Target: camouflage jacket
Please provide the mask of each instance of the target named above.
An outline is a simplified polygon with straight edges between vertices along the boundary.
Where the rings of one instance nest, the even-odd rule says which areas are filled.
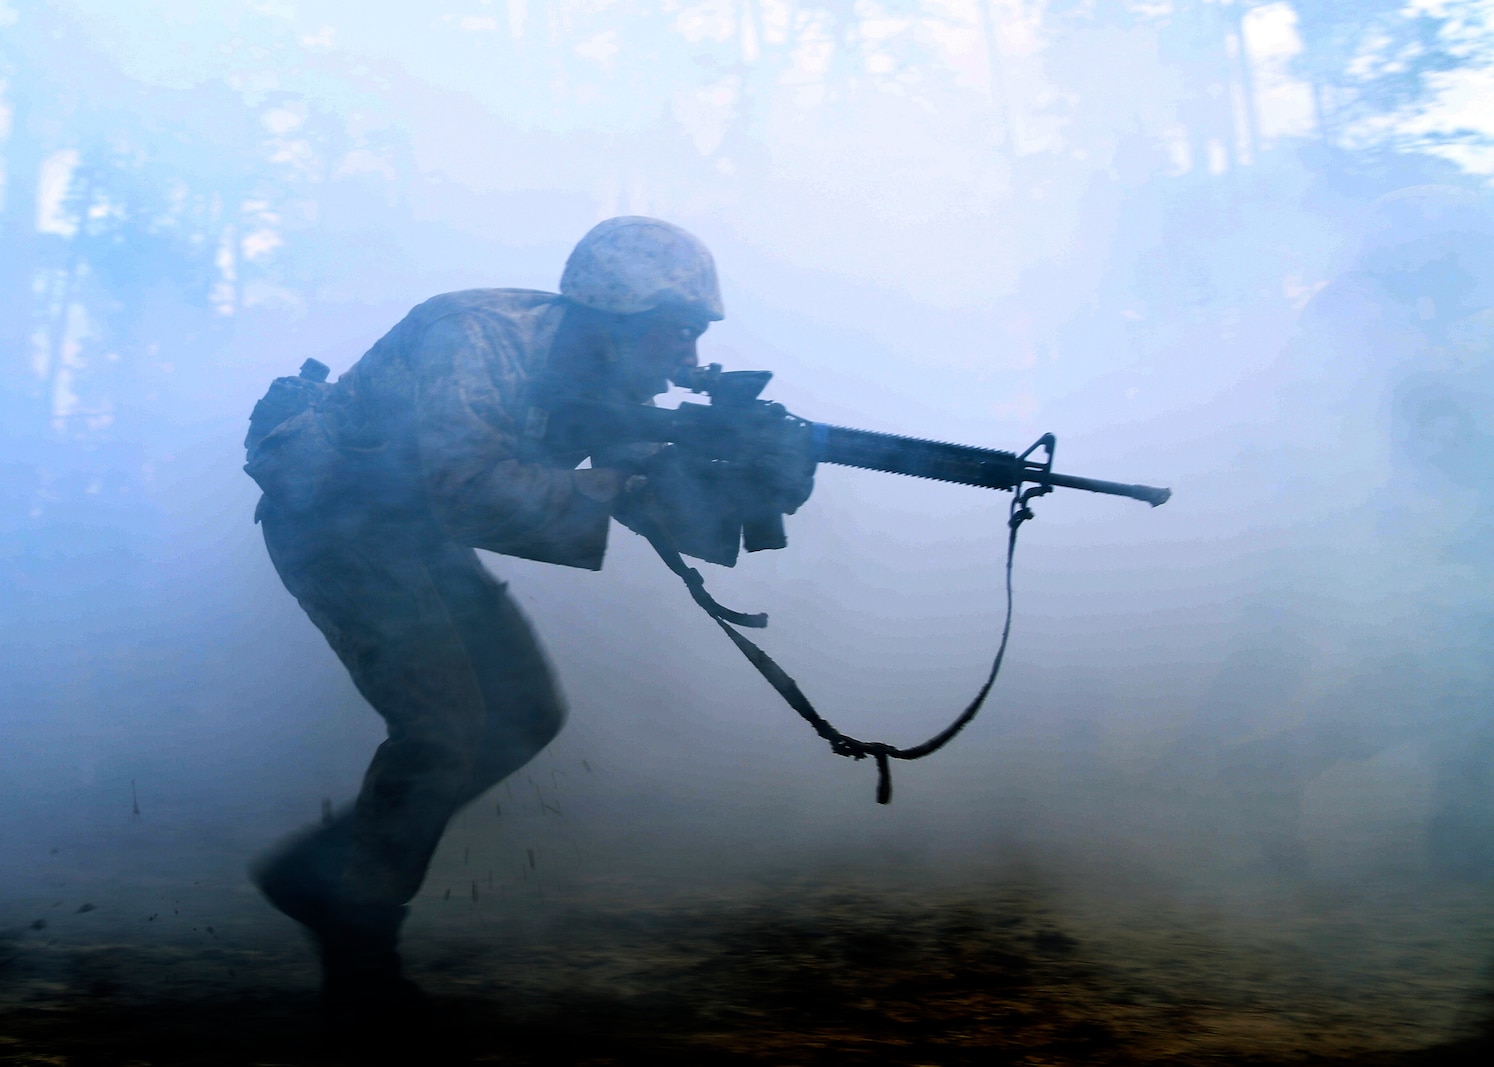
[[[329,387],[315,415],[340,459],[340,490],[390,518],[432,518],[453,541],[504,554],[595,570],[602,566],[610,518],[610,482],[598,472],[577,468],[585,454],[552,454],[535,450],[523,436],[530,384],[542,371],[563,313],[563,300],[555,294],[517,289],[485,289],[442,294],[417,306]]]

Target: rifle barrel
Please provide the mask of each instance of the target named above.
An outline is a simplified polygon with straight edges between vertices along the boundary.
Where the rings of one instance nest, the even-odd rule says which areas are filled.
[[[1015,453],[815,423],[811,425],[817,461],[980,487],[1011,490],[1019,481],[1072,488],[1142,500],[1155,507],[1165,502],[1171,495],[1170,489],[1141,485],[1136,485],[1051,473],[1041,464],[1020,460]]]
[[[1049,473],[1045,478],[1034,479],[1054,486],[1074,488],[1093,492],[1130,497],[1149,503],[1153,508],[1166,502],[1171,496],[1171,489],[1138,484],[1128,484],[1053,473]]]

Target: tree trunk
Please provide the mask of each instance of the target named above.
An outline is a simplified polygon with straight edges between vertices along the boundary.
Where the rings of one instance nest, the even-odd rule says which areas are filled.
[[[32,133],[31,111],[22,80],[16,77],[10,87],[11,132],[5,151],[4,209],[0,219],[0,311],[0,379],[7,396],[6,419],[20,421],[22,433],[45,426],[46,404],[29,360],[35,310],[34,286],[40,249],[37,231],[37,184],[44,149]]]
[[[987,59],[989,85],[993,104],[997,111],[996,122],[1002,137],[1001,150],[1009,156],[1017,155],[1016,133],[1006,78],[1004,61],[996,28],[996,22],[992,7],[993,0],[975,0]]]

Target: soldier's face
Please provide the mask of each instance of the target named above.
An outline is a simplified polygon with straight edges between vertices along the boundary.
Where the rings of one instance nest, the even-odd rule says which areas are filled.
[[[669,390],[669,380],[698,365],[697,341],[710,323],[685,311],[661,309],[624,318],[614,332],[619,371],[628,391],[641,401]]]

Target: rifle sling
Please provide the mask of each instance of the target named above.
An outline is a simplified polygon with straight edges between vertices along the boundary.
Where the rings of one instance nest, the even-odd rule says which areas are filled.
[[[877,803],[886,805],[891,801],[890,759],[915,760],[934,753],[946,745],[974,718],[986,699],[999,672],[1008,644],[1012,618],[1012,570],[1018,527],[1033,515],[1028,505],[1031,498],[1052,491],[1046,484],[1022,492],[1015,486],[1008,521],[1009,531],[1005,567],[1005,616],[1000,642],[986,680],[964,710],[942,731],[916,746],[901,748],[881,742],[864,741],[845,734],[820,715],[792,677],[780,667],[772,657],[734,627],[765,628],[767,623],[767,614],[745,614],[725,608],[709,595],[699,572],[687,565],[670,537],[660,526],[647,520],[635,524],[635,529],[645,536],[667,567],[684,581],[693,599],[719,626],[779,695],[828,743],[835,754],[858,760],[873,756],[878,767]]]

